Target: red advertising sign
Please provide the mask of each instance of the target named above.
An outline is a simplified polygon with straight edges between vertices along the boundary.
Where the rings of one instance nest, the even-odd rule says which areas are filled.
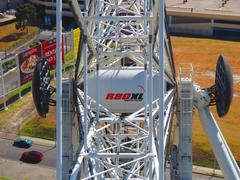
[[[40,46],[36,46],[26,51],[19,54],[18,58],[19,62],[20,74],[20,81],[21,85],[22,85],[32,80],[34,69],[38,60],[39,60],[41,55],[41,51]]]
[[[54,37],[54,39],[47,41],[43,41],[42,44],[42,56],[46,58],[49,64],[50,68],[50,69],[54,69],[56,64],[56,40]],[[62,43],[62,61],[64,64],[64,57],[63,40]]]
[[[107,93],[106,98],[106,100],[117,100],[132,101],[142,101],[143,99],[143,93],[132,93],[128,92],[130,93]]]

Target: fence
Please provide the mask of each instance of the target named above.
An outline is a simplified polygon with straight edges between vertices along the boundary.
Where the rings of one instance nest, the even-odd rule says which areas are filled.
[[[0,99],[3,100],[4,108],[5,109],[7,109],[6,100],[6,96],[12,92],[20,87],[20,83],[18,63],[18,59],[17,55],[15,55],[4,59],[0,60]],[[20,92],[19,95],[21,98]]]
[[[0,59],[0,104],[4,104],[1,109],[7,109],[7,99],[9,95],[13,96],[18,94],[19,98],[21,98],[21,87],[25,85],[26,87],[26,83],[31,82],[34,68],[34,65],[31,65],[31,63],[36,63],[40,58],[43,54],[41,45],[38,45],[32,48],[31,48],[7,58],[3,59]],[[65,73],[65,68],[69,70],[68,66],[72,66],[77,58],[73,56],[77,54],[78,48],[78,43],[76,42],[76,38],[79,42],[80,30],[72,30],[71,32],[63,33],[63,51],[65,56],[64,67],[64,71]],[[53,50],[52,48],[48,51],[54,51],[55,56],[55,49]],[[52,73],[55,74],[55,72]]]

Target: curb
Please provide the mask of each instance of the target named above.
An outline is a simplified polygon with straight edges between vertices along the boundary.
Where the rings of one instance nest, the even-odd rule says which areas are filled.
[[[193,165],[192,166],[192,175],[193,173],[195,174],[199,174],[208,176],[213,177],[224,178],[222,171],[218,169],[216,169],[204,167]],[[170,171],[170,165],[168,164],[167,163],[166,168],[169,168]]]
[[[17,134],[11,133],[0,132],[0,138],[8,140],[14,140],[17,136]]]
[[[38,138],[26,136],[19,136],[16,134],[12,134],[8,133],[0,132],[0,138],[8,140],[12,140],[12,141],[16,138],[18,137],[25,138],[32,140],[33,144],[38,145],[50,147],[55,147],[55,141],[52,141]]]
[[[218,169],[214,169],[205,167],[197,166],[193,165],[192,167],[192,171],[193,173],[207,175],[217,177],[224,178],[222,171]]]
[[[204,167],[193,165],[192,168],[192,173],[207,175],[215,177],[224,178],[222,171],[218,169],[215,169]],[[54,147],[56,146],[55,141],[53,141],[37,138],[26,136],[20,136],[18,137],[26,138],[32,140],[33,144],[38,145],[49,147]],[[12,140],[19,136],[15,135],[17,134],[12,134],[10,135],[6,133],[0,132],[0,137],[4,139]],[[170,168],[169,167],[168,164],[166,167]]]
[[[33,144],[38,145],[50,147],[55,147],[56,143],[55,145],[55,141],[52,141],[39,138],[32,137],[26,136],[20,136],[18,137],[25,138],[32,140]]]

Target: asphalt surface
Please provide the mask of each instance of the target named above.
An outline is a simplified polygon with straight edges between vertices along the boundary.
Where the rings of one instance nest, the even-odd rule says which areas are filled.
[[[40,162],[37,164],[33,164],[33,166],[46,166],[54,168],[56,167],[55,158],[55,148],[38,145],[33,144],[32,147],[31,147],[27,149],[23,148],[19,148],[12,145],[13,143],[13,141],[12,140],[0,139],[0,157],[3,158],[16,161],[20,161],[21,154],[25,151],[27,151],[36,150],[40,152],[44,155],[44,159]]]
[[[5,159],[0,157],[0,176],[5,177],[7,177],[12,180],[56,180],[56,172],[55,168],[48,167],[46,166],[41,166],[33,164],[22,163],[21,161],[17,161]]]
[[[37,168],[41,167],[44,168],[41,172],[47,169],[55,169],[55,148],[38,145],[33,144],[32,147],[27,149],[23,148],[19,148],[12,145],[13,143],[13,141],[12,140],[0,139],[0,158],[3,159],[7,159],[4,161],[11,161],[7,163],[12,163],[17,161],[19,163],[20,161],[22,166],[22,164],[26,164],[26,166],[32,166],[33,168]],[[31,150],[35,150],[39,151],[44,154],[44,158],[40,163],[36,164],[31,164],[22,162],[19,160],[21,156],[21,154],[25,151],[29,151]],[[196,180],[205,180],[209,179],[214,180],[222,180],[222,178],[220,178],[209,176],[198,174],[193,173],[193,179]],[[169,168],[167,168],[165,173],[166,177],[165,178],[166,180],[170,180],[169,172]],[[54,173],[52,171],[51,173],[52,177]],[[0,176],[1,174],[1,166],[0,168]],[[37,175],[36,172],[33,174]],[[18,173],[21,173],[21,171],[19,170],[20,172]]]

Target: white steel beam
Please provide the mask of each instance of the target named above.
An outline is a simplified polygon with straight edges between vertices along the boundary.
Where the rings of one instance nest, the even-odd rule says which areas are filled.
[[[150,0],[137,0],[121,1],[111,0],[109,1],[91,1],[89,8],[89,12],[85,16],[78,10],[78,16],[80,23],[88,32],[83,31],[85,41],[82,60],[84,65],[79,76],[78,101],[81,113],[77,113],[85,120],[81,122],[84,129],[84,144],[85,150],[78,155],[84,160],[81,162],[81,168],[74,169],[75,174],[80,169],[89,169],[89,173],[84,175],[80,174],[80,179],[87,179],[104,177],[121,179],[125,177],[143,179],[159,179],[162,175],[159,169],[164,166],[164,158],[167,141],[166,135],[168,138],[172,115],[171,112],[174,100],[174,90],[170,91],[165,94],[164,79],[165,72],[164,71],[165,46],[164,42],[166,34],[158,32],[157,36],[161,37],[158,43],[154,37],[156,28],[160,23],[155,23],[160,15],[159,14],[158,0],[154,3]],[[113,70],[114,69],[121,71],[127,69],[141,69],[144,74],[144,107],[136,112],[129,115],[126,114],[112,113],[101,105],[102,98],[99,93],[94,99],[88,96],[87,86],[88,80],[88,75],[97,77],[96,93],[101,92],[100,87],[99,69]],[[159,98],[153,102],[153,78],[158,72],[160,76]],[[121,67],[121,58],[128,57],[137,63],[137,67]],[[91,52],[86,51],[87,45],[94,50]],[[158,51],[158,56],[155,57],[154,46]],[[156,135],[162,133],[161,141]],[[153,4],[155,7],[156,12],[152,12]],[[84,87],[84,93],[79,89]],[[160,146],[162,149],[162,155],[159,150]],[[91,54],[91,59],[86,54]],[[164,110],[167,112],[164,118]],[[82,163],[88,161],[88,165]],[[163,160],[159,161],[160,156]],[[161,28],[165,28],[164,24]],[[95,166],[97,162],[99,165]]]
[[[164,40],[165,22],[165,16],[164,9],[165,3],[164,5],[164,0],[160,0],[155,2],[159,3],[158,10],[159,25],[158,27],[159,35],[158,33],[159,41],[159,83],[160,87],[159,88],[159,141],[158,157],[159,161],[159,180],[163,180],[165,179],[164,170],[165,163],[164,152],[164,112],[165,108],[164,104],[165,84],[164,78],[165,54],[165,45]],[[158,14],[154,15],[157,16],[157,15]]]
[[[62,46],[62,0],[57,0],[56,9],[56,29],[57,33],[56,38],[56,68],[57,88],[56,93],[57,97],[56,106],[56,130],[57,135],[56,139],[57,143],[56,164],[57,167],[56,172],[57,176],[57,180],[62,180],[62,48],[61,50]]]
[[[215,155],[221,169],[223,173],[225,179],[240,179],[240,170],[223,136],[212,114],[207,107],[203,108],[198,109],[201,122],[204,129],[212,146]]]

